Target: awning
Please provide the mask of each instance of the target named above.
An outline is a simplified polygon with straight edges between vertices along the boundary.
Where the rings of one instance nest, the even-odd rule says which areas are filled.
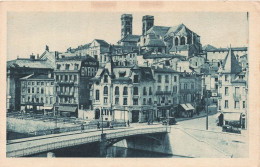
[[[180,104],[184,110],[189,110],[189,107],[184,104]]]
[[[223,113],[224,115],[224,120],[227,121],[240,121],[240,119],[241,113],[239,112],[231,112],[229,113]]]
[[[186,106],[188,106],[189,110],[194,110],[195,109],[190,103],[186,103]]]
[[[52,108],[53,110],[53,106],[45,106],[40,108],[45,109],[51,110]]]
[[[59,106],[58,109],[60,112],[75,112],[77,108],[78,107],[64,106]]]

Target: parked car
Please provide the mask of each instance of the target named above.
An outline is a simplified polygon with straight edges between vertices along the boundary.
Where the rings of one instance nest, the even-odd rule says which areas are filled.
[[[162,125],[168,125],[166,124],[171,125],[175,125],[177,122],[175,118],[176,117],[168,117],[170,118],[166,118],[162,119],[161,117],[162,123]]]
[[[222,131],[225,132],[236,133],[241,134],[241,130],[238,128],[228,125],[223,125],[222,127]]]

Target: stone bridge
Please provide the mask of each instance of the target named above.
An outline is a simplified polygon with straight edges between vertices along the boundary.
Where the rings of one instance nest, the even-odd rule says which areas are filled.
[[[79,132],[81,131],[42,136],[20,139],[8,141],[6,148],[6,157],[19,157],[28,156],[45,152],[50,152],[54,150],[75,146],[91,143],[98,143],[100,152],[100,155],[106,155],[107,147],[111,146],[116,143],[126,138],[128,148],[144,150],[164,153],[168,154],[172,154],[171,148],[169,144],[168,134],[171,129],[167,126],[159,126],[149,127],[144,127],[127,128],[108,130],[104,131],[102,134],[101,131],[87,131]]]

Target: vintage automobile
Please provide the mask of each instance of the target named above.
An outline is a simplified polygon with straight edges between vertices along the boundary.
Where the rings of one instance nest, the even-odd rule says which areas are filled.
[[[175,118],[176,117],[170,117],[168,118],[160,118],[161,121],[162,119],[162,125],[175,125],[177,122]]]
[[[241,130],[238,128],[228,125],[223,125],[222,127],[222,131],[225,132],[236,133],[241,134]]]

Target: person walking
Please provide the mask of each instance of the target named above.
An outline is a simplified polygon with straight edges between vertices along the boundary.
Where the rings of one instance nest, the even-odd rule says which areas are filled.
[[[98,121],[97,125],[97,129],[100,129],[100,123]]]
[[[130,126],[130,121],[128,119],[127,124],[129,128]]]
[[[85,131],[84,130],[84,126],[85,125],[81,124],[81,132]]]

